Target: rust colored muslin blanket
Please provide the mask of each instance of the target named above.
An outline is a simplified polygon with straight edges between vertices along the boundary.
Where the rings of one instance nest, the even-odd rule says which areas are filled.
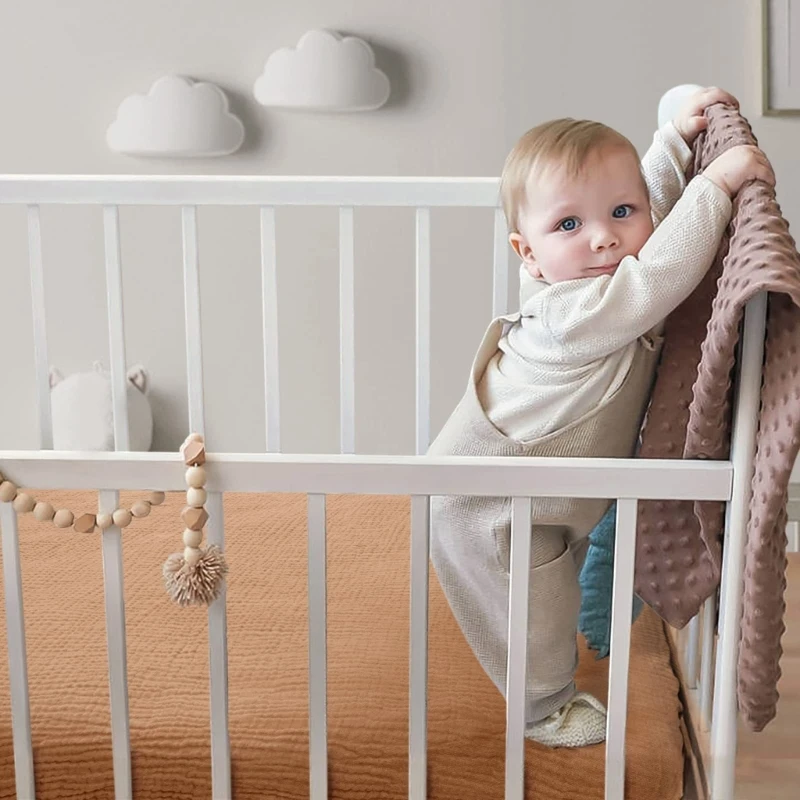
[[[776,715],[784,611],[786,499],[789,480],[800,442],[800,259],[772,189],[760,181],[745,185],[734,200],[732,220],[711,269],[693,294],[669,316],[664,330],[665,341],[641,440],[641,458],[729,458],[733,369],[740,324],[747,301],[758,292],[768,291],[767,329],[750,515],[746,535],[743,607],[738,670],[738,701],[744,719],[749,728],[759,731]],[[720,582],[724,504],[714,502],[648,501],[640,503],[636,559],[636,593],[670,623],[683,628]],[[739,144],[757,144],[748,122],[730,107],[719,105],[707,109],[708,129],[696,140],[688,177],[698,173],[724,151]]]

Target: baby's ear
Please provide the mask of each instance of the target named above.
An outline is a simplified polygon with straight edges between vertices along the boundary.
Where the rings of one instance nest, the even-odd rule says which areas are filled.
[[[535,257],[530,247],[524,237],[518,233],[513,233],[509,235],[509,243],[521,260],[526,264],[530,273],[535,263]]]
[[[139,364],[130,368],[127,375],[128,380],[141,392],[145,394],[147,390],[149,377],[147,372],[143,366]]]

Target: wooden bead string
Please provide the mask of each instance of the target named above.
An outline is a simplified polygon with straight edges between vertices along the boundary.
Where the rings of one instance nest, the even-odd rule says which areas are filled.
[[[0,473],[0,502],[11,502],[17,513],[31,513],[40,522],[53,522],[56,528],[65,529],[71,527],[78,533],[91,533],[97,528],[104,530],[114,525],[120,528],[128,527],[134,518],[142,518],[148,516],[152,506],[158,506],[165,501],[165,492],[152,491],[146,499],[138,500],[128,509],[121,507],[110,513],[83,513],[76,515],[68,509],[55,509],[50,503],[36,500],[34,496],[19,489],[12,481],[4,479]]]
[[[183,539],[184,551],[171,555],[162,567],[168,593],[175,602],[182,606],[209,604],[221,593],[228,569],[224,554],[215,544],[202,548],[203,529],[209,517],[204,505],[207,501],[204,440],[201,435],[192,432],[182,444],[181,453],[186,464],[187,504],[181,515],[184,526]],[[148,499],[135,502],[129,510],[121,507],[110,513],[84,513],[77,516],[67,509],[55,510],[50,503],[38,501],[29,493],[19,491],[17,485],[0,475],[0,502],[11,502],[18,513],[32,513],[38,521],[52,521],[57,528],[73,527],[76,532],[89,533],[98,528],[104,530],[114,525],[124,529],[136,518],[146,517],[153,506],[163,504],[166,493],[158,491],[151,492]]]
[[[208,513],[204,507],[207,499],[207,493],[204,487],[206,482],[206,473],[204,468],[205,454],[202,436],[192,433],[186,440],[181,450],[187,469],[185,475],[187,487],[186,499],[187,503],[181,515],[185,526],[183,534],[185,564],[193,566],[200,560],[202,553],[200,546],[203,540],[203,529],[208,519]]]
[[[204,440],[200,434],[191,433],[180,448],[187,468],[185,475],[187,487],[187,504],[181,515],[185,528],[183,534],[184,552],[173,553],[163,565],[163,574],[168,594],[180,606],[209,604],[218,597],[222,590],[228,569],[224,554],[215,544],[202,548],[203,528],[210,517],[204,507],[207,497],[205,486],[206,481]]]

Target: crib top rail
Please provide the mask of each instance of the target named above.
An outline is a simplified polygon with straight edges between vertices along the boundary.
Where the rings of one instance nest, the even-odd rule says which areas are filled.
[[[208,489],[215,492],[295,492],[325,494],[367,494],[509,496],[541,496],[595,498],[728,500],[731,496],[732,468],[728,461],[695,461],[651,459],[386,456],[335,454],[216,453],[207,455]],[[0,468],[19,485],[47,489],[93,490],[100,489],[185,491],[183,462],[179,453],[149,452],[67,452],[43,451],[0,451]]]
[[[499,207],[499,179],[487,177],[340,177],[249,175],[236,176],[222,175],[180,176],[170,175],[12,175],[0,175],[0,204],[131,205],[160,205],[311,206],[459,207]]]

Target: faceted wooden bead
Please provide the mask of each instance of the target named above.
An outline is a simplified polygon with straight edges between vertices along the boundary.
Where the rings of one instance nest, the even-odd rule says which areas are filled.
[[[185,464],[191,466],[205,464],[205,447],[203,443],[197,441],[191,440],[184,443],[181,447],[181,453]]]
[[[206,482],[206,473],[204,468],[200,466],[191,466],[186,470],[185,479],[188,487],[195,488],[202,488]]]
[[[131,508],[132,515],[137,518],[142,518],[148,516],[151,510],[151,504],[146,500],[142,500],[135,502]]]
[[[76,532],[83,533],[90,533],[94,531],[96,523],[96,518],[94,514],[84,513],[75,520],[73,527]]]
[[[126,509],[121,508],[114,511],[112,515],[114,525],[121,528],[125,528],[131,523],[132,517],[131,512]]]
[[[6,480],[0,486],[0,502],[12,502],[17,494],[17,487],[13,482]]]
[[[192,432],[187,436],[186,441],[192,441],[203,442],[204,438],[200,433]]]
[[[207,493],[205,489],[201,488],[187,488],[186,499],[187,505],[196,508],[200,508],[204,506],[207,500]]]
[[[13,502],[13,506],[16,511],[20,513],[28,513],[32,511],[36,504],[36,500],[32,495],[22,492],[17,495]]]
[[[96,524],[99,529],[104,530],[112,526],[113,522],[113,518],[111,514],[106,513],[102,513],[97,515],[96,520]]]
[[[33,510],[33,515],[38,521],[45,522],[49,522],[54,518],[55,512],[54,508],[50,503],[39,501],[36,504]]]
[[[201,550],[197,548],[185,547],[184,552],[184,558],[186,562],[189,566],[194,566],[199,561],[202,556]]]
[[[186,528],[183,533],[183,542],[186,547],[193,548],[198,548],[203,539],[203,532],[199,528],[198,530]]]
[[[165,501],[165,493],[160,491],[154,491],[149,494],[148,500],[150,504],[155,506],[160,505]]]
[[[60,509],[55,513],[53,521],[56,527],[64,529],[72,526],[74,519],[73,513],[67,509]]]
[[[188,506],[182,512],[182,519],[186,527],[191,530],[201,530],[206,523],[209,517],[207,511],[203,508],[196,508]]]

